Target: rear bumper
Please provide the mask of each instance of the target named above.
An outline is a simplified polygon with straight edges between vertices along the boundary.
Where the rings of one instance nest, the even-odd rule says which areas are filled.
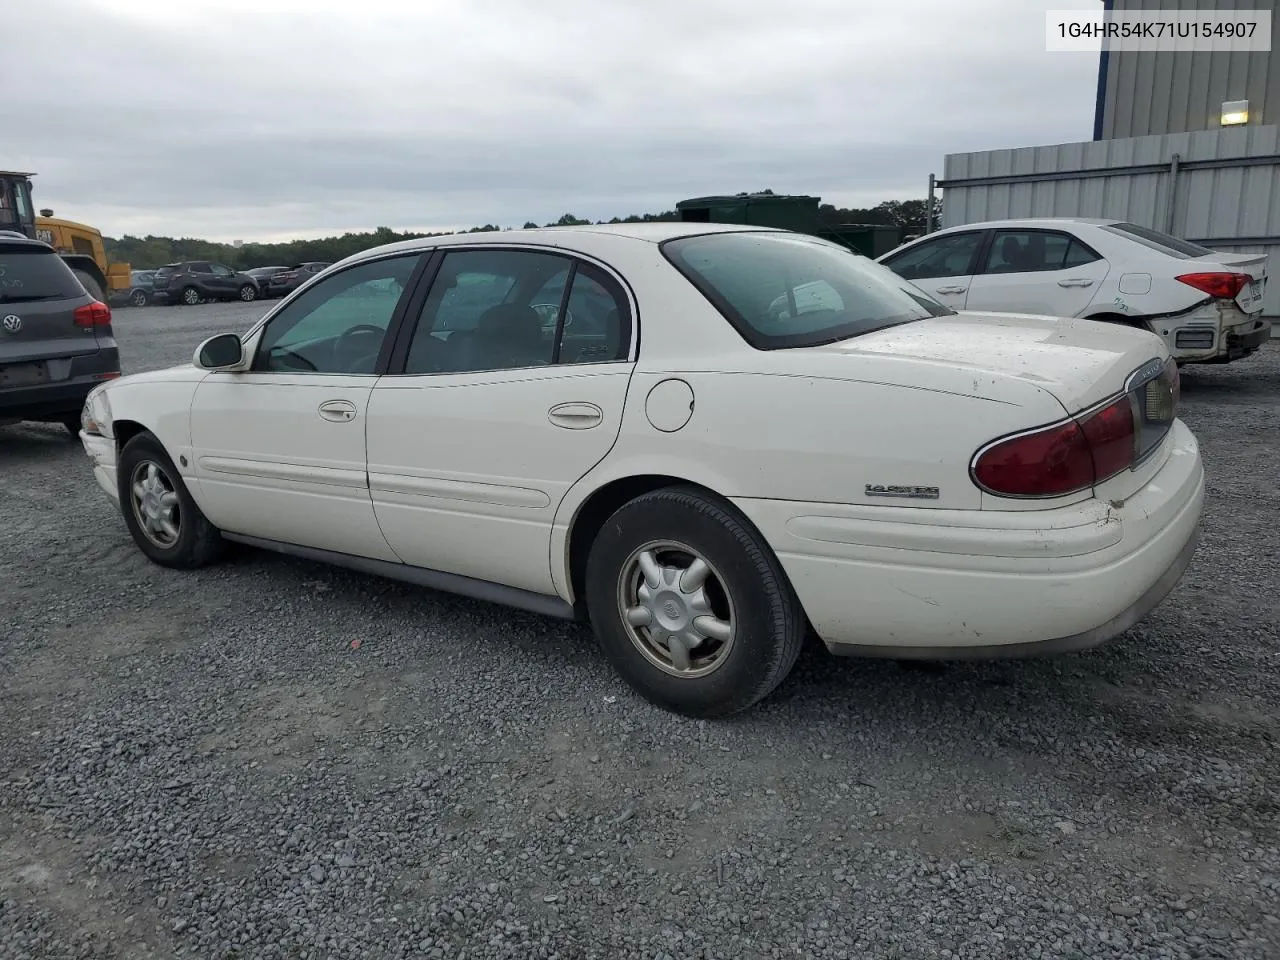
[[[86,357],[73,358],[73,377],[43,384],[8,388],[0,391],[0,418],[19,418],[25,420],[51,420],[79,414],[90,391],[112,377],[106,374],[119,375],[118,353],[114,348]],[[90,366],[96,368],[92,373],[83,369]]]
[[[1187,427],[1179,421],[1170,435],[1168,459],[1148,484],[1119,506],[1093,498],[1068,507],[1042,511],[963,511],[746,500],[735,500],[772,545],[816,632],[834,654],[848,655],[935,658],[1003,657],[1081,649],[1102,643],[1136,623],[1176,586],[1195,549],[1204,495],[1204,475],[1197,442]]]
[[[1179,363],[1225,363],[1253,354],[1270,336],[1271,323],[1257,314],[1246,314],[1233,302],[1208,301],[1183,314],[1145,318],[1152,330],[1163,338],[1171,354]]]
[[[1227,342],[1228,352],[1238,355],[1245,355],[1254,351],[1271,338],[1271,322],[1266,320],[1258,319],[1249,327],[1239,327],[1227,334]]]

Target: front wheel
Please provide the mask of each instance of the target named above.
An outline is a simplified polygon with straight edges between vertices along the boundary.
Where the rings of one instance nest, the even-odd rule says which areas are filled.
[[[148,304],[148,294],[143,290],[136,290],[131,293],[129,300],[130,304],[135,307],[142,307]]]
[[[239,291],[239,299],[244,302],[251,302],[257,299],[257,290],[252,284],[244,284]]]
[[[726,501],[695,489],[672,487],[651,492],[624,505],[603,525],[589,553],[585,591],[588,610],[601,649],[617,671],[646,699],[673,712],[693,717],[723,717],[746,709],[771,693],[791,671],[805,639],[806,621],[800,604],[770,547]]]
[[[217,559],[225,549],[225,541],[195,504],[172,461],[156,437],[147,431],[131,439],[122,450],[117,469],[119,500],[126,524],[136,544],[155,564],[178,569],[192,569],[207,565]]]

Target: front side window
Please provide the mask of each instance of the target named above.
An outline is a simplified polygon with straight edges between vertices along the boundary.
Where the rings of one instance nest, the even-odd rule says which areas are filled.
[[[845,339],[903,323],[955,314],[888,268],[831,243],[792,234],[754,231],[688,236],[664,242],[661,249],[674,266],[711,301],[748,342],[759,350],[811,346]]]
[[[910,249],[886,258],[883,264],[905,279],[915,280],[968,275],[972,269],[972,263],[983,235],[979,231],[944,236],[920,243]]]
[[[564,282],[574,262],[565,256],[521,250],[477,250],[446,252],[419,317],[405,366],[405,374],[448,373],[545,366],[554,362],[557,319]]]
[[[211,272],[218,276],[225,277],[229,277],[233,275],[233,271],[221,264],[211,264]]]
[[[322,280],[289,303],[267,323],[258,346],[252,370],[264,372],[348,374],[373,374],[388,328],[421,255],[413,254],[363,263]]]

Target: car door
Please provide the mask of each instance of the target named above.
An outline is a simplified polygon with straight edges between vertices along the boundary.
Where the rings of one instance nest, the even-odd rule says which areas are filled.
[[[234,533],[365,557],[396,559],[377,526],[366,480],[366,414],[391,323],[422,255],[418,252],[363,262],[333,275],[278,310],[248,342],[254,349],[253,365],[245,372],[212,372],[197,387],[191,409],[191,435],[202,508],[214,525]]]
[[[551,595],[550,540],[556,510],[568,489],[606,455],[617,438],[632,367],[633,311],[622,284],[603,267],[556,252],[509,248],[454,250],[444,253],[414,322],[408,322],[390,372],[374,388],[367,421],[369,485],[377,518],[394,551],[405,563]]]
[[[238,281],[234,271],[220,263],[210,263],[209,267],[212,275],[211,284],[211,289],[214,295],[221,298],[229,298],[238,295]]]
[[[194,286],[204,299],[216,296],[216,279],[213,274],[211,264],[207,262],[192,262],[187,266],[186,275],[182,278],[184,286]]]
[[[1072,317],[1081,315],[1093,300],[1110,269],[1110,264],[1084,241],[1065,231],[1021,228],[995,230],[981,267],[970,283],[967,309],[973,311],[1010,312]]]
[[[954,310],[966,310],[970,282],[985,231],[977,230],[943,235],[921,241],[881,258],[880,262],[928,293],[939,302]]]

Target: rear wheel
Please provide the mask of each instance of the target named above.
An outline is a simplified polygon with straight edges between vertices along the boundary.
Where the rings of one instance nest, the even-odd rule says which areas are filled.
[[[117,471],[120,504],[126,524],[138,547],[154,562],[163,566],[179,569],[192,569],[207,565],[220,557],[227,547],[218,530],[211,525],[193,501],[174,464],[153,434],[144,432],[131,439],[122,450]]]
[[[181,302],[189,306],[198,305],[203,299],[198,289],[193,286],[188,286],[183,289],[181,293]]]
[[[771,549],[726,501],[691,488],[664,488],[637,498],[616,511],[601,528],[589,552],[585,593],[589,613],[600,646],[616,670],[646,699],[674,712],[693,717],[719,717],[745,710],[772,692],[792,669],[805,639],[806,621],[801,606]]]
[[[251,302],[257,299],[257,290],[252,284],[244,284],[239,291],[239,299],[244,302]]]
[[[1100,322],[1114,323],[1119,325],[1131,327],[1137,329],[1149,330],[1150,328],[1146,322],[1139,319],[1118,314],[1110,313],[1104,313],[1089,317],[1088,319]]]
[[[130,296],[129,301],[134,307],[141,307],[147,305],[148,301],[148,297],[145,290],[139,289],[133,291]]]
[[[88,294],[98,301],[105,303],[106,298],[102,287],[93,275],[84,270],[72,268],[77,278]]]

